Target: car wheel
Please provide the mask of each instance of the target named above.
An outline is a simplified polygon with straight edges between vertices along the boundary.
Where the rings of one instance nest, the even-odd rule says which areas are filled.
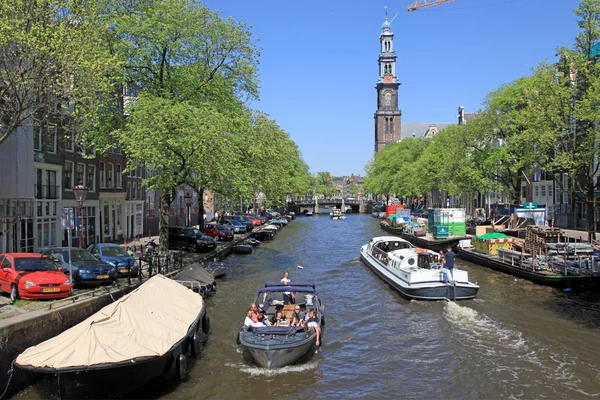
[[[189,252],[190,252],[194,253],[198,251],[198,247],[195,243],[191,243],[188,248]]]
[[[10,300],[10,304],[14,304],[19,298],[19,295],[17,287],[15,284],[11,285]]]

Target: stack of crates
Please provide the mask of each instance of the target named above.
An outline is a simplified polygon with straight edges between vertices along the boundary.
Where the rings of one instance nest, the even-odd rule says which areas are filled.
[[[525,253],[526,252],[533,255],[545,255],[547,248],[547,243],[558,243],[560,238],[560,228],[546,227],[548,226],[529,225],[527,229],[524,246]]]

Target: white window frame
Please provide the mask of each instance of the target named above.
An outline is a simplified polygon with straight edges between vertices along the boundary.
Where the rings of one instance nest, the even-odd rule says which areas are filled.
[[[94,165],[87,165],[86,170],[86,181],[87,185],[90,190],[90,192],[95,192],[95,184],[96,166]],[[91,182],[89,182],[89,176],[90,168],[92,168],[93,172],[91,179]]]
[[[47,134],[46,136],[48,140],[51,140],[51,150],[46,149],[48,153],[55,154],[57,153],[57,144],[58,128],[56,124],[48,124],[47,127]],[[51,136],[51,131],[53,131],[53,133]]]
[[[100,183],[99,181],[100,188],[106,188],[106,163],[102,161],[100,161],[99,163],[100,179]]]
[[[43,151],[43,142],[42,137],[43,133],[41,125],[34,125],[33,146],[34,151]],[[36,131],[37,133],[37,141],[36,138]]]
[[[74,136],[73,134],[69,134],[64,136],[64,149],[66,152],[70,152],[73,153],[75,148],[75,143]]]
[[[87,186],[86,178],[87,180],[86,171],[86,165],[82,163],[76,163],[75,168],[75,180],[77,183],[78,185],[79,181],[79,180],[77,176],[78,174],[77,168],[80,166],[83,166],[83,170],[82,177],[81,181],[82,181],[84,186]]]
[[[116,186],[118,189],[122,189],[122,168],[121,164],[115,164],[116,185]]]
[[[107,185],[109,189],[113,189],[115,187],[114,176],[114,164],[112,163],[108,163],[107,180]]]
[[[73,183],[76,171],[75,170],[75,163],[72,161],[65,161],[65,169],[63,173],[63,184],[66,182],[64,178],[65,174],[67,170],[66,166],[67,164],[71,164],[71,170],[70,189],[69,187],[65,187],[65,190],[72,191],[72,189],[74,185]]]

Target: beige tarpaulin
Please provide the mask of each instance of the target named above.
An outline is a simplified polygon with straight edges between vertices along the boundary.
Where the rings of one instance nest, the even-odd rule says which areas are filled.
[[[156,357],[164,355],[172,346],[183,338],[200,313],[204,305],[202,297],[181,285],[161,275],[156,275],[129,294],[110,304],[77,325],[50,339],[26,350],[17,357],[16,364],[23,367],[60,369],[118,363],[144,357]]]

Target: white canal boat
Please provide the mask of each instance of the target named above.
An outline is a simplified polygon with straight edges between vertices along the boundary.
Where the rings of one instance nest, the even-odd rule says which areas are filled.
[[[476,296],[479,289],[478,285],[469,281],[467,271],[454,268],[452,272],[442,267],[439,254],[431,250],[414,247],[410,242],[395,236],[374,237],[369,243],[361,247],[360,253],[362,261],[378,275],[400,293],[410,299],[425,300],[460,300],[471,299]]]

